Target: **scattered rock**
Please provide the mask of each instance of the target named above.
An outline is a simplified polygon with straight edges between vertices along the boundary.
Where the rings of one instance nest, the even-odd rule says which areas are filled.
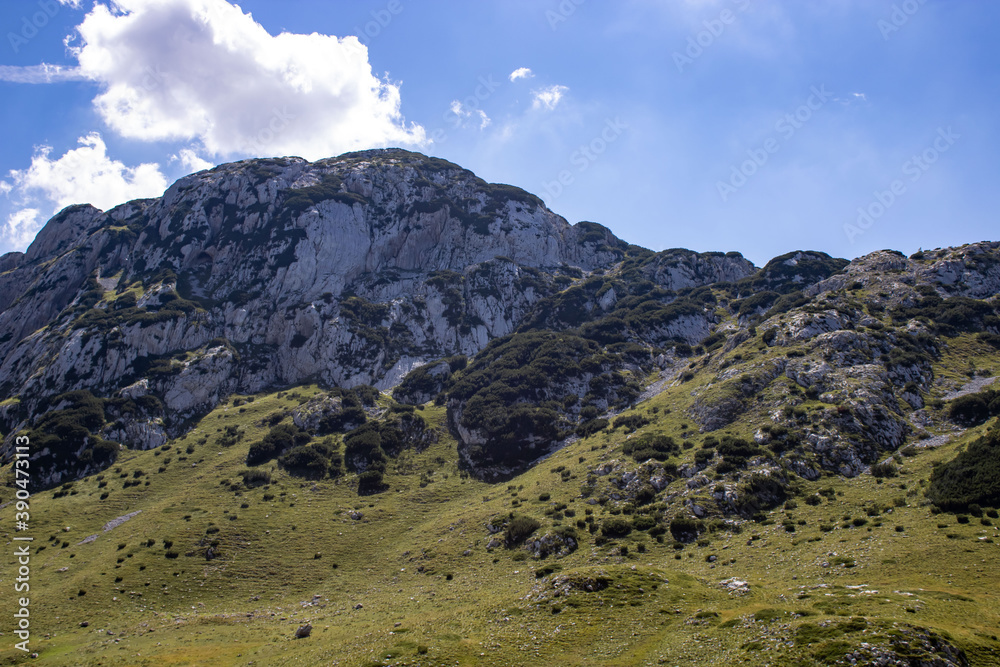
[[[730,594],[742,596],[750,593],[750,586],[747,581],[741,580],[737,578],[733,577],[720,582],[720,586],[728,591]]]
[[[306,638],[310,636],[312,630],[312,626],[308,623],[301,626],[296,630],[295,634],[295,638],[299,639]]]

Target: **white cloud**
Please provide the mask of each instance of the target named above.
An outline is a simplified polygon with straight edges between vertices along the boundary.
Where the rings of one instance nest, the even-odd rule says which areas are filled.
[[[354,35],[341,38],[318,34],[271,34],[238,7],[223,0],[114,0],[112,8],[98,2],[78,28],[80,46],[72,49],[84,74],[104,85],[94,104],[107,124],[124,137],[148,141],[171,140],[199,141],[205,154],[217,156],[297,155],[313,159],[373,146],[427,143],[422,126],[406,125],[400,113],[400,86],[373,75],[366,48]]]
[[[33,208],[25,208],[10,215],[2,230],[2,236],[12,248],[23,250],[31,243],[41,226],[38,210]]]
[[[38,84],[46,84],[64,81],[84,80],[87,78],[80,69],[44,63],[36,66],[12,66],[0,65],[0,81],[6,81],[15,83]]]
[[[11,184],[5,181],[0,181],[0,194],[7,195],[14,188]]]
[[[458,119],[458,126],[465,126],[464,119],[475,117],[479,119],[479,129],[483,129],[491,124],[491,120],[484,110],[480,109],[466,109],[461,102],[457,100],[453,100],[449,107],[450,112]]]
[[[513,71],[509,76],[509,79],[512,83],[518,79],[524,78],[526,79],[535,77],[531,69],[526,67],[522,67]]]
[[[189,173],[193,173],[213,168],[216,165],[199,157],[194,149],[188,148],[180,150],[178,154],[171,157],[171,161],[180,161],[182,165]]]
[[[128,168],[121,162],[108,157],[105,144],[99,133],[91,133],[79,139],[80,147],[69,151],[56,160],[50,159],[51,147],[43,146],[38,148],[28,169],[11,171],[10,175],[24,202],[37,202],[40,197],[52,203],[53,213],[71,204],[88,203],[105,210],[132,199],[161,196],[168,184],[157,164],[147,163]]]
[[[58,0],[60,4],[76,9],[79,9],[81,5],[81,0]]]
[[[560,85],[553,85],[545,88],[532,91],[533,98],[532,109],[540,109],[553,110],[557,106],[564,95],[570,88]]]

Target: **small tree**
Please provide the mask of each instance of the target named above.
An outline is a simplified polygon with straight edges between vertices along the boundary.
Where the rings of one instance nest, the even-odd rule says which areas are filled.
[[[521,544],[542,525],[538,521],[531,517],[523,516],[516,516],[509,523],[505,531],[505,544],[507,548],[513,548]]]

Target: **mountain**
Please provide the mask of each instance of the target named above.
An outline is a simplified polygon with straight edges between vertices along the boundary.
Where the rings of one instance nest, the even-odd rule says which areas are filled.
[[[112,657],[112,625],[124,648],[179,664],[325,664],[509,663],[610,664],[998,664],[996,574],[988,568],[1000,499],[1000,392],[989,385],[1000,372],[1000,243],[986,242],[903,255],[886,249],[848,262],[814,250],[789,252],[758,268],[736,252],[650,251],[623,241],[596,222],[568,223],[525,190],[485,182],[453,163],[394,148],[353,153],[311,163],[298,158],[243,161],[187,176],[158,199],[132,201],[105,213],[88,205],[70,206],[48,222],[26,252],[0,256],[0,424],[6,461],[22,436],[31,440],[32,529],[50,538],[33,550],[45,660],[52,664],[101,664]],[[16,472],[8,466],[3,502],[14,497]],[[307,622],[316,634],[296,641],[292,632]]]

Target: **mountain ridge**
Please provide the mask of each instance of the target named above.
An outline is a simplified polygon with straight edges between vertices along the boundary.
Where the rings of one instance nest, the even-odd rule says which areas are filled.
[[[296,158],[242,161],[180,179],[160,198],[129,202],[106,213],[82,204],[56,214],[25,253],[0,257],[0,429],[7,458],[17,436],[31,441],[32,583],[41,593],[31,612],[42,663],[55,664],[142,664],[155,658],[179,664],[284,664],[295,658],[310,664],[521,664],[528,644],[550,664],[872,664],[944,667],[997,664],[1000,608],[992,569],[1000,495],[1000,393],[991,386],[1000,373],[1000,242],[983,242],[904,255],[887,249],[849,261],[815,251],[786,252],[758,268],[737,252],[652,251],[624,242],[596,222],[569,224],[524,190],[484,182],[455,164],[405,151],[379,149],[308,163]],[[6,501],[17,487],[13,466],[4,466]],[[16,664],[21,657],[0,649],[0,663]]]

